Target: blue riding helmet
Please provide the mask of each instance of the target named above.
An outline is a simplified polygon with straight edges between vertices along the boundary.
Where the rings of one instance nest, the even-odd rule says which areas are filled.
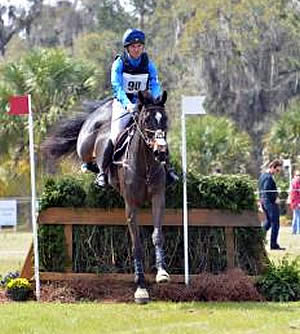
[[[122,43],[123,41],[123,46],[126,47],[132,44],[136,43],[140,43],[145,44],[145,35],[143,31],[136,29],[127,29],[123,36]]]

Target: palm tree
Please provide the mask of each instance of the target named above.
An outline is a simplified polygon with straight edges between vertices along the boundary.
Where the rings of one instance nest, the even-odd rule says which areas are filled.
[[[24,182],[28,175],[28,170],[25,177],[26,168],[23,168],[28,163],[26,154],[28,145],[27,117],[11,116],[7,113],[8,100],[11,95],[18,95],[31,94],[32,100],[32,108],[34,115],[34,130],[36,149],[38,151],[39,144],[45,136],[49,127],[53,124],[63,115],[69,113],[71,108],[79,101],[82,96],[90,96],[97,84],[95,67],[85,62],[71,58],[62,50],[58,49],[37,49],[32,51],[18,62],[4,64],[0,70],[0,143],[1,141],[0,156],[6,155],[9,164],[6,168],[10,166],[15,182]],[[15,178],[16,174],[20,177]]]
[[[186,135],[188,159],[188,171],[193,173],[208,174],[212,172],[216,169],[220,169],[224,173],[237,173],[246,171],[249,163],[252,149],[250,138],[245,132],[238,131],[233,122],[224,117],[218,117],[207,115],[188,118],[186,124]],[[181,147],[180,124],[177,124],[170,134],[170,149],[173,160],[179,164],[181,163]]]
[[[300,100],[293,102],[288,111],[283,114],[277,121],[274,121],[268,133],[264,137],[263,144],[264,142],[264,152],[266,160],[270,160],[276,157],[289,158],[296,162],[300,162]]]

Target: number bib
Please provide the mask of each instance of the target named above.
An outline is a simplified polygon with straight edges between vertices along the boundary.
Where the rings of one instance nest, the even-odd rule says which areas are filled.
[[[133,94],[131,93],[136,93],[139,91],[143,91],[147,89],[147,84],[149,75],[148,73],[144,74],[137,74],[133,75],[128,73],[123,73],[123,87],[126,93]]]

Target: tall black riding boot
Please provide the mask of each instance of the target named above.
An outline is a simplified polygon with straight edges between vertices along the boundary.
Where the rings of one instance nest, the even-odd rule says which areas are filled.
[[[103,154],[103,158],[101,166],[100,171],[95,180],[95,184],[100,187],[104,187],[107,186],[108,182],[107,171],[112,161],[112,157],[114,148],[114,146],[111,139],[109,139],[107,143],[106,147]]]

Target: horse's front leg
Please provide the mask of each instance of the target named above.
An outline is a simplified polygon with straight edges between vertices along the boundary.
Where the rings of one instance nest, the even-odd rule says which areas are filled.
[[[137,208],[126,205],[126,211],[127,221],[131,237],[132,244],[132,248],[134,263],[135,278],[135,282],[137,285],[137,289],[134,295],[135,301],[136,303],[143,304],[149,302],[149,294],[146,288],[145,281],[144,271],[143,266],[142,246],[139,229],[136,218],[137,214]]]
[[[162,229],[165,207],[165,197],[164,192],[152,195],[152,213],[154,230],[152,236],[152,241],[155,248],[156,264],[157,271],[156,280],[157,283],[164,283],[169,282],[170,278],[166,270],[165,256],[163,246],[164,242],[163,238]]]

